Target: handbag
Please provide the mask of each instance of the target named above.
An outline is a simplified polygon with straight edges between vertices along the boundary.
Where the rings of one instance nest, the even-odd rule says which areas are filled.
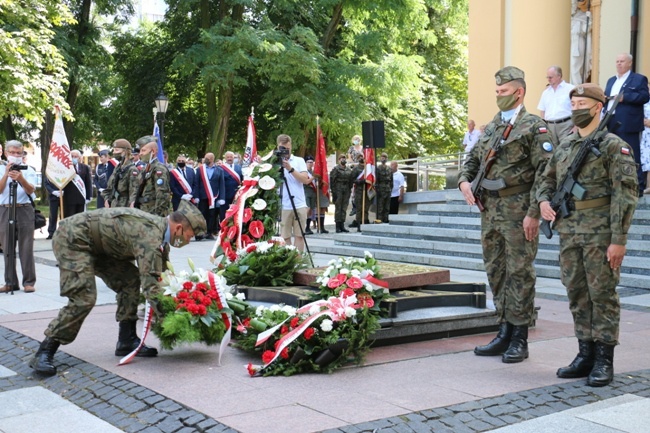
[[[39,209],[37,209],[33,200],[30,195],[28,196],[33,207],[35,214],[35,230],[38,230],[45,226],[47,223],[46,219]]]

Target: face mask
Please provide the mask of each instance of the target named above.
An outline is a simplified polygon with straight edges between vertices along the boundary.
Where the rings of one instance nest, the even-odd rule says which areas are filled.
[[[354,140],[353,143],[355,145],[359,145],[360,143],[360,141],[358,140]]]
[[[179,168],[184,168],[186,165],[186,163],[184,162],[178,162],[177,165]]]
[[[497,96],[497,105],[501,112],[502,111],[506,111],[512,108],[516,101],[517,101],[518,97],[517,93],[516,92],[514,93],[509,95],[501,96]]]
[[[72,158],[72,161],[73,165],[77,165],[79,161],[78,158]]]
[[[345,166],[347,162],[345,161],[347,160],[341,160],[340,163],[342,166]]]
[[[572,110],[571,117],[574,124],[579,128],[583,128],[589,125],[594,118],[595,114],[591,114],[591,110],[594,106],[588,108]]]
[[[151,160],[151,153],[147,154],[144,154],[140,155],[140,159],[142,162],[149,163]]]
[[[22,157],[18,156],[8,156],[7,159],[8,163],[15,165],[21,165],[23,161]]]
[[[239,158],[234,158],[233,160],[233,164],[237,165],[238,163],[239,165]]]
[[[187,242],[183,235],[183,231],[181,228],[181,234],[180,236],[176,236],[172,241],[172,246],[176,248],[180,248],[188,244],[187,243]]]

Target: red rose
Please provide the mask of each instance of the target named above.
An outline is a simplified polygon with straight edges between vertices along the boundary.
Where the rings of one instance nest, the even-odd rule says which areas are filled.
[[[285,347],[280,354],[280,356],[284,359],[288,359],[289,357],[289,352],[288,347]]]
[[[274,357],[275,356],[275,352],[270,350],[266,350],[262,355],[262,360],[264,364],[268,364]]]
[[[327,285],[329,288],[334,289],[340,286],[343,283],[337,278],[339,277],[331,277],[328,282]]]
[[[357,277],[350,277],[347,282],[348,287],[349,287],[353,289],[358,289],[363,287],[363,282]]]
[[[204,283],[200,282],[196,284],[196,289],[201,291],[204,292],[207,290],[207,285]]]
[[[249,223],[249,233],[256,239],[258,239],[262,237],[265,231],[264,226],[262,222],[258,220],[256,220]]]
[[[233,226],[229,228],[227,234],[227,238],[231,240],[235,240],[238,233],[238,228],[235,226]]]
[[[354,290],[350,288],[347,288],[342,291],[342,293],[343,297],[347,298],[355,294]]]
[[[305,339],[307,340],[311,339],[315,332],[314,328],[310,327],[306,329],[303,335],[304,335]]]
[[[280,330],[280,334],[283,335],[287,333],[288,331],[289,333],[289,329],[286,325],[282,325]]]
[[[291,328],[295,328],[299,323],[299,317],[295,317],[291,319],[290,324]]]
[[[252,210],[249,208],[245,208],[243,214],[243,222],[245,223],[249,222],[252,216]]]
[[[184,290],[191,290],[193,287],[193,283],[189,281],[185,281],[182,286]]]
[[[250,376],[253,377],[257,372],[257,371],[254,366],[253,368],[252,362],[247,365],[247,369]]]

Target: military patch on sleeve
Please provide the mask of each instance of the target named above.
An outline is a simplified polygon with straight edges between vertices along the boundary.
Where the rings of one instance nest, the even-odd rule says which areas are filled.
[[[553,144],[550,142],[545,142],[542,144],[542,148],[547,152],[551,152],[553,149]]]
[[[539,133],[546,133],[548,132],[546,127],[544,126],[538,128]]]
[[[156,175],[159,176],[163,175],[162,174],[162,171],[156,171]]]
[[[134,176],[138,176],[139,172],[137,171],[133,171],[132,174]]]
[[[621,150],[621,154],[628,155],[630,155],[630,149],[626,147],[622,147]]]
[[[157,185],[162,185],[164,183],[163,179],[159,179],[156,181]]]
[[[631,164],[625,164],[624,166],[623,164],[622,170],[624,174],[629,176],[633,174],[634,172],[634,170]]]

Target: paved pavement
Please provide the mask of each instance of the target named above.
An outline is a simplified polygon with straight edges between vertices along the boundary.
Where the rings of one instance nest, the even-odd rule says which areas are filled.
[[[98,303],[86,321],[76,342],[61,348],[55,357],[60,373],[47,379],[34,375],[27,364],[43,337],[43,330],[67,300],[58,296],[58,274],[50,244],[41,234],[35,243],[38,280],[34,294],[0,295],[0,433],[24,433],[85,431],[92,432],[318,432],[481,432],[647,432],[650,419],[650,292],[622,287],[619,291],[623,303],[620,344],[615,351],[615,382],[604,388],[588,388],[582,380],[560,380],[554,375],[557,368],[568,363],[578,350],[564,289],[558,280],[538,279],[536,304],[540,309],[536,328],[530,331],[530,358],[521,364],[502,364],[499,358],[474,357],[472,347],[489,341],[493,335],[468,336],[374,348],[361,367],[349,366],[330,375],[302,375],[290,377],[249,378],[244,366],[255,359],[235,349],[229,349],[218,366],[216,350],[196,344],[162,353],[156,359],[137,359],[127,366],[117,367],[113,349],[117,336],[114,294],[98,279]],[[207,257],[213,243],[202,241],[171,252],[175,269],[186,268],[189,256],[198,266],[209,267]],[[482,272],[451,269],[452,281],[486,282]],[[332,242],[326,234],[307,237],[312,244]],[[324,264],[332,257],[316,254],[316,265]],[[155,336],[146,341],[156,346]]]

